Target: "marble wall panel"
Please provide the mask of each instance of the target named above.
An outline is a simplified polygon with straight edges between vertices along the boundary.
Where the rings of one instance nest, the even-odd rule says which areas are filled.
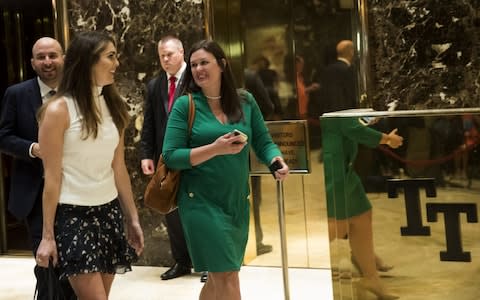
[[[394,102],[398,104],[398,109],[415,109],[477,107],[480,101],[479,79],[480,21],[479,17],[480,5],[476,0],[417,0],[413,1],[397,0],[390,1],[366,0],[368,5],[370,58],[372,63],[372,85],[369,93],[376,109],[385,109],[388,104]]]
[[[168,33],[178,35],[183,42],[186,52],[192,43],[205,37],[203,0],[120,0],[93,1],[89,0],[73,0],[68,2],[68,10],[71,38],[76,32],[90,30],[106,31],[116,36],[120,64],[117,74],[116,81],[121,94],[129,104],[132,121],[127,131],[126,138],[126,159],[132,182],[135,199],[140,215],[145,237],[145,250],[138,264],[142,265],[169,266],[172,261],[164,217],[144,207],[142,197],[148,178],[141,173],[139,157],[137,153],[143,114],[143,106],[144,88],[146,84],[158,71],[160,67],[157,52],[157,43],[161,36]]]

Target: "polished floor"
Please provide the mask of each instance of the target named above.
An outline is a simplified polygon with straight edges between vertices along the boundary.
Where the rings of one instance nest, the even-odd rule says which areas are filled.
[[[163,282],[159,277],[167,268],[135,266],[133,271],[123,275],[117,275],[113,284],[110,299],[115,300],[190,300],[197,299],[202,285],[199,280],[199,273]],[[0,300],[21,300],[32,299],[35,281],[32,271],[34,264],[33,258],[26,257],[0,256]],[[274,267],[256,267],[244,266],[240,273],[242,299],[253,300],[263,300],[267,299],[276,300],[284,299],[282,269]],[[289,281],[290,299],[295,300],[316,299],[329,300],[333,299],[330,270],[318,269],[309,269],[291,268],[288,275]]]

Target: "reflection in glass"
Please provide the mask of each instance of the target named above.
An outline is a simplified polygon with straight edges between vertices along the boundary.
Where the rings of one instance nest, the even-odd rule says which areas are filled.
[[[440,113],[406,114],[399,112],[385,113],[391,116],[380,118],[371,127],[384,133],[396,129],[405,139],[403,145],[397,149],[380,146],[373,149],[359,147],[357,159],[353,165],[371,204],[373,213],[372,218],[375,252],[384,261],[383,265],[395,266],[387,271],[376,260],[376,267],[389,293],[398,295],[402,299],[479,299],[480,291],[473,279],[478,273],[478,262],[480,258],[478,211],[478,196],[480,189],[480,113],[473,109],[468,112],[460,110],[446,110]],[[345,238],[332,242],[330,248],[334,293],[335,299],[375,299],[370,289],[362,283],[366,276],[351,255],[349,243],[354,229],[353,225]],[[359,197],[349,193],[350,199],[343,199],[337,195],[346,195],[351,186],[336,189],[335,200],[327,203],[328,211],[339,217],[340,207],[344,207],[347,213],[354,211],[352,204]],[[352,149],[350,144],[337,142],[331,134],[324,132],[324,152],[333,147],[338,147],[337,153],[349,153]],[[346,179],[338,176],[351,176],[336,168],[328,168],[326,152],[324,158],[326,189],[333,181]],[[329,123],[342,122],[349,118],[322,117],[322,129],[340,133],[342,127],[338,124],[332,127]],[[360,114],[350,118],[359,124]],[[339,227],[329,227],[330,231],[340,231]]]

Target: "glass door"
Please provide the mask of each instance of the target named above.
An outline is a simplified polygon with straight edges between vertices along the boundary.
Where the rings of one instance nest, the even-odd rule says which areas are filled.
[[[322,84],[322,74],[327,65],[336,60],[336,44],[341,40],[355,40],[356,36],[352,30],[357,19],[353,1],[283,0],[267,0],[263,1],[245,0],[211,1],[211,16],[207,17],[212,37],[220,42],[233,59],[231,63],[238,80],[249,90],[249,77],[258,76],[262,82],[273,108],[264,114],[265,120],[306,120],[308,125],[311,165],[311,173],[303,175],[297,174],[291,175],[284,184],[288,259],[290,267],[315,268],[330,268],[329,248],[321,150],[321,134],[319,116],[323,113]],[[281,256],[277,201],[275,182],[269,174],[258,178],[252,177],[252,187],[253,195],[252,208],[254,221],[251,225],[250,237],[255,240],[257,255],[246,263],[250,265],[269,266],[281,266]],[[256,96],[258,103],[260,96]]]

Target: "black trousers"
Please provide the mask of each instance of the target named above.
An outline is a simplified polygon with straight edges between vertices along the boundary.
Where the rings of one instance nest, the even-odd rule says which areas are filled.
[[[35,258],[36,253],[41,241],[42,235],[43,218],[42,213],[42,209],[41,192],[32,210],[25,220],[27,224],[27,228],[31,239],[32,247],[32,251]],[[47,287],[47,269],[35,265],[34,269],[34,273],[37,280],[36,286],[37,292],[36,300],[48,300]],[[72,300],[77,299],[73,290],[67,279],[61,282],[62,286],[64,296],[65,294],[65,299]],[[58,269],[55,270],[58,272]]]
[[[178,209],[174,210],[165,216],[167,226],[167,230],[170,242],[171,249],[173,258],[177,263],[188,267],[192,266],[191,260],[186,243],[183,229],[178,211]]]

